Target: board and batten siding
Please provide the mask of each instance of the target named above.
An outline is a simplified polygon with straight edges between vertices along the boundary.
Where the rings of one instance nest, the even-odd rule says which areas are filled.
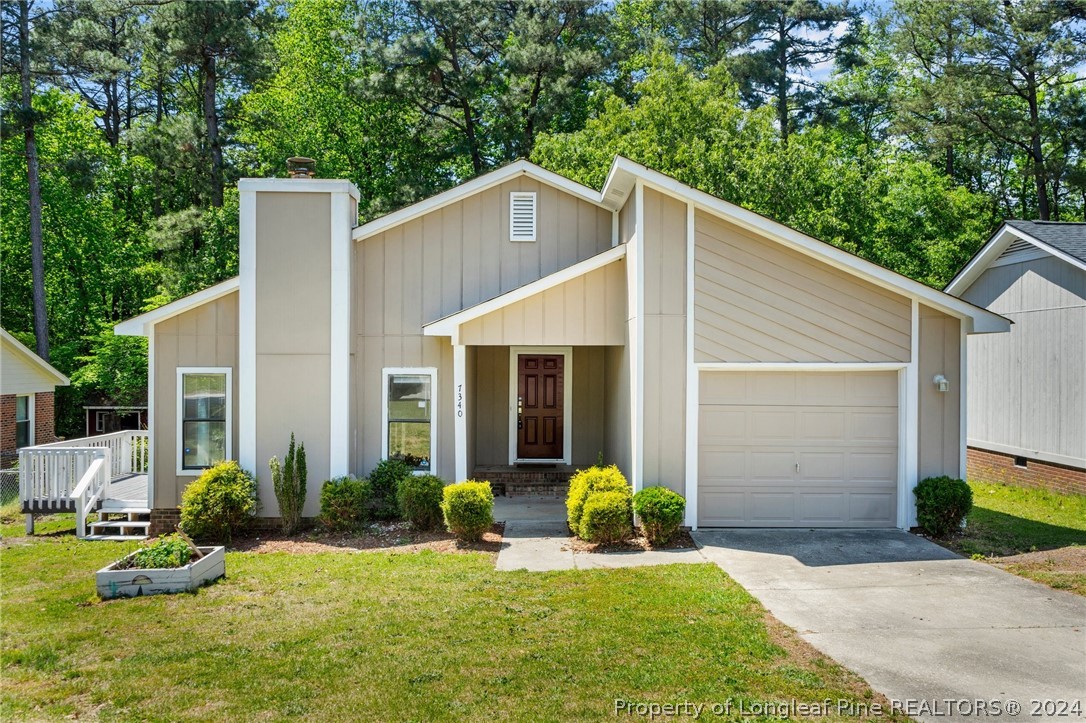
[[[647,187],[643,192],[644,252],[644,407],[643,466],[642,477],[644,486],[662,485],[685,495],[686,280],[687,204]]]
[[[943,475],[960,477],[961,442],[961,361],[960,357],[961,335],[961,320],[920,304],[918,372],[919,380],[918,416],[919,420],[918,457],[918,479]],[[951,383],[948,392],[940,392],[933,380],[940,373]]]
[[[154,436],[151,456],[154,478],[154,498],[151,506],[155,508],[175,508],[180,504],[182,491],[196,476],[178,476],[177,419],[177,368],[182,367],[229,367],[233,369],[231,394],[232,414],[232,457],[237,460],[239,435],[238,392],[238,295],[236,291],[160,322],[154,326]]]
[[[909,362],[911,301],[770,240],[763,239],[706,212],[697,211],[695,225],[695,361],[740,362]]]
[[[1045,257],[989,268],[962,294],[962,298],[1013,320],[1010,333],[971,335],[968,340],[968,438],[975,446],[998,445],[1003,451],[1086,467],[1086,272],[1056,257]]]
[[[381,458],[382,369],[388,367],[435,367],[438,371],[435,427],[438,445],[434,474],[450,478],[454,472],[452,370],[452,349],[448,338],[423,336],[423,325],[500,295],[611,248],[612,212],[523,175],[356,242],[355,257],[357,336],[355,340],[356,452],[355,473],[366,475]],[[537,239],[534,243],[509,241],[509,193],[515,191],[537,192]]]
[[[605,266],[465,323],[460,327],[460,342],[466,345],[554,345],[558,346],[617,345],[624,343],[626,316],[626,274],[624,261],[620,259]]]

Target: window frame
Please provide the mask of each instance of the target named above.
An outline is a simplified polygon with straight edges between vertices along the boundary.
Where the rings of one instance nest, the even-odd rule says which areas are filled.
[[[390,377],[400,375],[429,376],[431,385],[430,410],[430,457],[431,465],[429,470],[414,470],[412,474],[419,475],[428,474],[437,475],[438,463],[437,459],[438,441],[438,421],[439,409],[438,372],[437,367],[387,367],[382,369],[382,406],[381,410],[382,422],[381,433],[382,437],[381,450],[381,460],[389,460],[389,385]]]
[[[15,395],[15,427],[16,449],[22,449],[34,446],[36,442],[35,437],[35,417],[36,395],[33,393]],[[26,420],[21,420],[28,425],[27,444],[22,446],[18,446],[18,426],[21,422],[18,418],[18,401],[21,397],[27,399],[27,416]]]
[[[538,196],[536,192],[532,191],[513,191],[509,193],[509,205],[508,209],[509,223],[509,238],[511,242],[520,243],[532,243],[537,241],[538,235],[538,221],[539,217]],[[525,235],[519,235],[515,232],[514,209],[515,201],[520,199],[530,199],[532,204],[532,232],[530,237]]]
[[[200,476],[207,468],[184,468],[184,376],[200,374],[224,374],[226,378],[225,453],[224,461],[233,459],[233,432],[232,428],[233,416],[233,367],[178,367],[176,371],[175,403],[176,407],[176,475],[181,476]]]

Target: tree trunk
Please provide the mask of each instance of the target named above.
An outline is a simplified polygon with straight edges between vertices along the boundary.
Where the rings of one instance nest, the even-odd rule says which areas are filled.
[[[19,50],[22,111],[24,118],[24,139],[26,156],[29,206],[29,226],[31,243],[33,318],[37,354],[48,362],[49,356],[48,317],[46,303],[44,259],[42,232],[42,210],[39,162],[36,143],[35,117],[33,112],[30,61],[30,48],[29,19],[32,0],[19,0]]]
[[[948,145],[945,150],[945,173],[949,178],[953,179],[954,173],[954,150],[953,145]]]
[[[782,7],[779,11],[778,26],[777,70],[779,74],[777,92],[777,112],[781,135],[782,145],[787,145],[789,132],[788,92],[789,88],[788,76],[786,10]]]
[[[1031,162],[1037,195],[1039,220],[1050,220],[1050,208],[1042,145],[1036,82],[1033,72],[1031,71],[1027,74],[1028,92],[1028,99],[1030,115],[1031,151]]]
[[[212,55],[206,55],[203,64],[203,112],[208,144],[211,155],[211,205],[218,208],[223,206],[223,157],[219,133],[216,105],[217,77],[216,58]]]

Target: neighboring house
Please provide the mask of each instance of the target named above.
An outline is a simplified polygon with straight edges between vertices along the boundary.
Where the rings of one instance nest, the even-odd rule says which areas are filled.
[[[58,371],[5,330],[0,329],[0,437],[0,459],[4,468],[12,466],[16,461],[19,448],[56,441],[54,421],[54,387],[69,385],[69,379]]]
[[[1086,494],[1086,223],[1009,220],[1000,228],[948,286],[946,291],[1013,320],[1011,333],[971,338],[968,347],[970,386],[968,402],[969,473],[972,478],[1048,487],[1059,491]]]
[[[522,160],[356,228],[357,190],[345,180],[247,179],[240,182],[240,276],[117,325],[116,333],[149,337],[153,520],[160,529],[175,521],[182,491],[208,464],[234,458],[258,476],[261,516],[277,515],[267,461],[285,452],[291,431],[307,446],[309,479],[306,515],[318,513],[320,481],[341,474],[365,475],[381,459],[395,455],[446,479],[488,478],[512,493],[563,484],[572,469],[603,459],[617,464],[636,488],[663,484],[687,496],[688,526],[910,527],[915,523],[914,484],[923,476],[965,473],[963,344],[967,334],[1008,331],[1008,320],[619,157],[599,192]]]
[[[117,405],[100,404],[83,407],[85,418],[85,436],[88,437],[125,430],[140,430],[148,428],[148,411],[146,405],[123,406]]]

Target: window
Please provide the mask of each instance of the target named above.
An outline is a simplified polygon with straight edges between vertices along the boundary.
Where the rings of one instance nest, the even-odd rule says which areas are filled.
[[[199,471],[231,458],[231,370],[227,368],[178,368],[178,445],[179,449],[178,472]]]
[[[536,192],[510,192],[510,240],[518,242],[536,242]]]
[[[95,432],[104,433],[106,429],[106,417],[107,413],[102,411],[97,411],[95,414]]]
[[[1022,456],[1014,456],[1014,466],[1022,468],[1028,468],[1028,462],[1026,458]]]
[[[30,395],[21,395],[16,397],[15,401],[16,405],[15,416],[16,448],[20,448],[29,446],[33,444],[32,398]]]
[[[384,458],[401,459],[418,472],[431,472],[435,446],[433,425],[434,413],[434,391],[436,387],[436,369],[384,369]]]

